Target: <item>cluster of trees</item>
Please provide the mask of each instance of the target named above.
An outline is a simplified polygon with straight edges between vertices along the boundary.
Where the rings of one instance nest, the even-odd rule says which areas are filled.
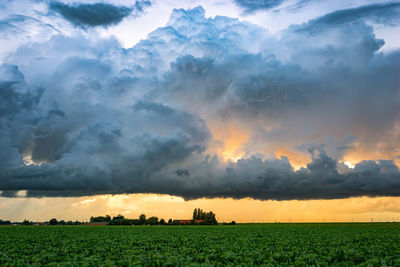
[[[92,217],[90,218],[90,222],[105,222],[109,225],[162,225],[166,224],[164,219],[158,219],[158,217],[153,216],[148,218],[147,219],[145,214],[141,214],[138,219],[130,219],[126,218],[122,215],[118,215],[112,218],[108,215],[104,216]]]
[[[25,219],[21,224],[24,225],[34,225],[34,222],[32,222],[28,220]]]
[[[203,224],[210,224],[208,225],[216,224],[214,225],[218,224],[217,219],[216,221],[216,216],[212,211],[208,212],[206,212],[199,208],[195,208],[193,212],[193,220],[202,220],[204,221]]]
[[[90,222],[110,222],[112,220],[110,216],[109,215],[105,215],[107,216],[90,217]]]
[[[20,225],[32,225],[39,224],[58,225],[81,225],[82,223],[83,222],[75,221],[76,222],[70,221],[66,221],[62,220],[58,221],[58,220],[54,218],[50,220],[50,221],[42,223],[35,222],[24,219],[23,222],[15,222],[13,223],[9,221],[6,221],[0,220],[0,225],[9,225],[13,224]]]
[[[112,218],[108,215],[94,217],[93,215],[90,219],[90,222],[94,223],[99,222],[106,223],[109,225],[173,225],[190,224],[213,225],[219,224],[216,219],[216,215],[211,211],[210,212],[206,212],[201,209],[196,208],[193,213],[193,217],[190,223],[184,222],[180,220],[175,220],[169,219],[167,223],[164,219],[160,219],[154,216],[147,218],[145,214],[141,214],[138,219],[130,219],[126,218],[122,215],[118,215]]]
[[[5,221],[4,221],[0,219],[0,225],[10,225],[11,223],[12,222],[7,220]]]
[[[50,225],[80,225],[83,223],[78,221],[72,222],[74,221],[69,221],[65,222],[64,220],[57,221],[57,219],[56,218],[52,218],[49,222]]]
[[[154,216],[147,218],[145,214],[141,214],[138,219],[130,219],[126,218],[122,215],[118,215],[111,218],[112,217],[108,215],[102,216],[94,216],[90,217],[90,223],[104,223],[108,225],[178,225],[189,224],[194,225],[198,224],[205,225],[217,225],[216,215],[212,211],[206,212],[199,208],[195,208],[193,212],[193,216],[192,220],[175,220],[169,219],[167,223],[164,219],[160,219]],[[58,221],[55,217],[45,224],[54,225],[80,225],[84,223],[77,221],[67,221],[62,220]],[[22,221],[24,222],[18,224],[27,225],[32,225],[36,223],[26,220]],[[0,220],[0,225],[9,225],[12,223],[10,221],[6,221]],[[226,224],[236,224],[233,220],[231,223],[223,223]]]

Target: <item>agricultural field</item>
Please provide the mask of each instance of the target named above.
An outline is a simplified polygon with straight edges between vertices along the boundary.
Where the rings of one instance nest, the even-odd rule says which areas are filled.
[[[43,265],[50,266],[178,266],[198,265],[207,266],[245,266],[258,265],[281,266],[351,266],[355,265],[366,266],[400,266],[400,224],[395,223],[313,224],[281,224],[255,224],[228,226],[4,226],[0,227],[0,266],[9,266]]]

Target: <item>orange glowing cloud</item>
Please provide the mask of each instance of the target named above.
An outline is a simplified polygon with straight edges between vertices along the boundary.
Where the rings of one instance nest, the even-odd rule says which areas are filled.
[[[249,129],[240,126],[240,124],[230,123],[223,123],[216,121],[212,121],[209,125],[211,131],[215,139],[221,141],[222,144],[216,148],[212,148],[213,152],[217,153],[226,161],[230,160],[235,161],[240,158],[244,155],[243,146],[249,139],[251,133]]]

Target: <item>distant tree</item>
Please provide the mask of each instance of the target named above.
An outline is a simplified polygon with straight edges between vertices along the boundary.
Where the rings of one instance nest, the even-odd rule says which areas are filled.
[[[193,219],[196,220],[204,220],[204,212],[203,210],[199,208],[195,208],[193,212]]]
[[[233,221],[232,220],[231,225],[235,225],[236,223],[237,222]]]
[[[51,225],[57,225],[58,223],[57,219],[53,218],[49,221],[50,226]]]
[[[206,214],[202,209],[198,208],[194,210],[193,215],[193,219],[196,220],[204,220],[205,218],[205,214]]]
[[[100,222],[107,222],[108,225],[121,225],[121,224],[125,225],[129,225],[133,224],[132,220],[127,219],[122,215],[117,215],[112,218],[112,220],[108,221],[106,220],[108,219],[107,216],[102,218]]]
[[[198,217],[197,212],[197,208],[195,208],[193,212],[193,218],[192,216],[193,220],[197,220]]]
[[[172,224],[173,222],[171,218],[168,220],[168,224]]]
[[[108,215],[104,216],[90,217],[90,222],[109,222],[111,221],[111,217]],[[123,216],[121,215],[119,215],[115,217],[114,218],[118,219],[116,220],[122,219]]]
[[[29,221],[25,219],[22,223],[22,225],[31,225],[34,224]]]
[[[153,216],[147,219],[147,223],[151,225],[155,225],[158,224],[158,217]]]
[[[119,215],[113,217],[112,220],[122,220],[126,218],[124,216],[119,214]]]
[[[122,220],[111,220],[111,221],[106,224],[108,225],[120,225]]]
[[[139,221],[141,225],[147,224],[146,223],[146,215],[145,214],[141,214],[139,217]]]
[[[165,220],[164,219],[160,219],[159,224],[161,225],[165,225]]]
[[[193,211],[193,220],[203,220],[205,221],[201,224],[217,224],[217,219],[216,221],[215,215],[212,211],[208,212],[206,212],[199,208],[198,208]]]
[[[216,224],[214,225],[218,224],[216,218],[215,219],[215,214],[211,211],[209,212],[204,214],[204,220],[206,224]]]
[[[134,224],[134,220],[132,219],[123,219],[121,220],[120,221],[120,225],[132,225]]]
[[[206,211],[205,213],[201,208],[199,214],[199,219],[201,220],[205,220],[207,215]]]
[[[11,223],[12,222],[7,220],[7,221],[0,220],[0,225],[10,225]]]

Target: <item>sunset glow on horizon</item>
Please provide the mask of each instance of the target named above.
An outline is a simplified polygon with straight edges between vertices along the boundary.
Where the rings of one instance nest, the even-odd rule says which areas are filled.
[[[3,215],[12,220],[19,221],[26,219],[34,221],[47,221],[54,217],[67,221],[72,220],[89,221],[90,216],[103,216],[107,214],[113,216],[121,214],[129,218],[136,218],[141,214],[166,219],[190,219],[194,208],[201,207],[207,210],[212,210],[216,213],[218,222],[229,222],[233,220],[239,223],[272,223],[279,222],[283,223],[330,222],[377,222],[385,222],[400,221],[400,197],[386,197],[370,198],[366,197],[331,200],[313,200],[269,201],[254,200],[249,198],[237,200],[233,199],[202,199],[186,201],[182,198],[168,195],[148,194],[118,195],[106,195],[89,197],[69,198],[52,198],[30,199],[24,198],[20,192],[21,197],[13,200],[2,198],[0,206]],[[13,209],[19,208],[18,214],[7,205],[12,204]]]

